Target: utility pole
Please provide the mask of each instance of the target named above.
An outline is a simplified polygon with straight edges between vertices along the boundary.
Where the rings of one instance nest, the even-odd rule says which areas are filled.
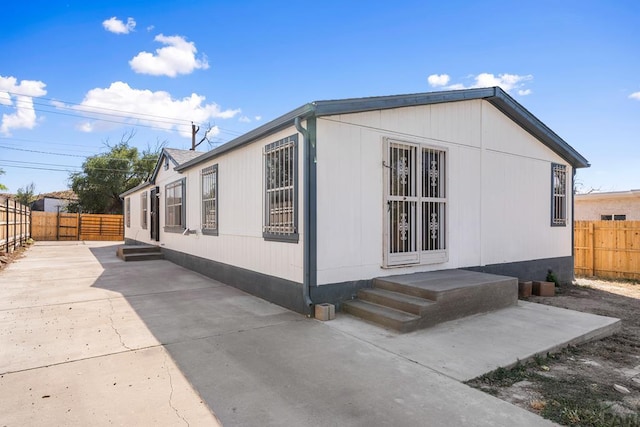
[[[194,152],[197,145],[195,141],[196,134],[197,134],[200,128],[197,126],[192,122],[191,124],[192,128],[192,146],[190,150]]]
[[[199,131],[201,127],[197,126],[192,122],[192,144],[191,151],[195,151],[195,148],[205,141],[209,141],[208,136],[209,132],[214,128],[209,124],[208,128],[205,132],[204,135],[201,140],[197,143],[196,142],[196,135]]]

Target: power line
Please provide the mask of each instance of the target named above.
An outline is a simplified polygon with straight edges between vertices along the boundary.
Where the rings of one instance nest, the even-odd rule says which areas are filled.
[[[112,161],[131,161],[127,159],[112,157],[102,156],[100,154],[96,154],[91,156],[77,155],[72,154],[51,152],[35,150],[4,146],[0,144],[0,148],[4,148],[6,149],[19,151],[36,153],[52,155],[71,157],[75,157],[87,159],[89,157],[95,157],[100,156],[100,160],[101,159]],[[11,161],[10,159],[6,161]]]
[[[23,96],[30,97],[31,101],[25,101],[18,99],[15,100],[16,103],[39,105],[48,108],[52,106],[56,108],[71,111],[79,111],[88,114],[97,114],[117,117],[125,119],[134,119],[167,124],[174,126],[190,126],[192,121],[187,119],[181,119],[145,113],[139,113],[105,107],[89,106],[81,104],[56,100],[51,98],[41,97],[31,97],[28,95],[19,94],[14,92],[5,92],[15,96]],[[66,114],[58,112],[54,110],[43,110],[43,111],[52,113],[77,117],[87,118],[87,115],[77,114]],[[218,127],[219,130],[234,135],[239,136],[243,133],[236,131]],[[90,119],[117,123],[122,123],[94,117],[89,116]],[[41,103],[36,101],[38,99],[49,100],[52,104]],[[165,128],[159,127],[155,127],[147,125],[147,127],[166,130]],[[122,114],[116,114],[105,112],[100,111],[108,111]],[[69,106],[77,106],[82,108],[78,109]],[[88,111],[88,109],[99,110],[97,111]]]
[[[69,106],[77,106],[82,108],[79,110],[88,113],[93,113],[107,115],[114,115],[119,117],[123,117],[120,115],[97,111],[88,111],[84,109],[90,109],[107,111],[111,111],[117,113],[124,113],[128,115],[134,115],[152,117],[156,119],[163,119],[165,123],[190,125],[191,121],[186,119],[180,119],[164,116],[142,113],[138,113],[105,107],[89,106],[83,104],[57,100],[55,99],[43,97],[31,97],[31,102],[18,99],[15,100],[16,103],[20,102],[24,103],[44,106],[49,107],[52,105],[56,108],[77,111],[79,111]],[[29,97],[28,95],[24,95],[13,92],[6,92],[9,94],[15,96],[24,96]],[[40,103],[35,100],[41,100],[39,99],[50,101],[50,104]],[[147,119],[150,121],[159,121],[157,120]]]
[[[19,169],[38,170],[54,171],[71,173],[71,171],[66,169],[55,169],[51,168],[35,167],[20,166],[14,165],[0,165],[1,166],[6,167],[10,167]]]
[[[0,140],[6,140],[5,144],[6,143],[13,143],[14,141],[19,142],[26,142],[40,144],[52,145],[61,146],[78,147],[87,148],[87,145],[73,144],[69,144],[55,141],[51,141],[32,139],[19,138],[9,137],[4,137],[0,136]],[[78,151],[76,148],[72,151]],[[92,151],[86,151],[89,152],[94,152]]]
[[[2,160],[1,162],[18,164],[19,165],[34,165],[45,166],[60,167],[78,169],[86,169],[106,171],[115,172],[130,172],[130,169],[121,169],[105,168],[95,167],[88,165],[83,166],[63,165],[50,163],[34,162],[23,161],[7,160]],[[7,164],[6,164],[2,166],[12,166]]]
[[[87,156],[73,154],[61,153],[50,152],[34,150],[11,147],[0,145],[0,148],[19,151],[46,154],[61,156],[76,157],[82,158],[86,158]]]

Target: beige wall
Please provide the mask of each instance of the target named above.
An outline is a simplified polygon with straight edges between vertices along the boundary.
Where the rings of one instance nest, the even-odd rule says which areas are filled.
[[[588,194],[580,194],[575,196],[575,220],[601,220],[601,215],[626,215],[626,220],[636,221],[640,220],[640,190],[625,192],[596,193]]]

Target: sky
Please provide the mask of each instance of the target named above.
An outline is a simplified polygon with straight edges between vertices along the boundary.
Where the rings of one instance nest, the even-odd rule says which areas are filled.
[[[0,169],[5,170],[0,180],[12,193],[33,183],[37,194],[68,189],[70,173],[81,171],[82,161],[129,137],[129,144],[142,150],[160,145],[187,150],[191,145],[191,122],[210,133],[198,150],[207,151],[310,101],[401,94],[498,85],[589,160],[592,167],[577,171],[579,191],[621,191],[640,188],[640,3],[636,0],[568,1],[377,1],[326,0],[319,2],[217,0],[199,1],[87,1],[24,1],[3,3],[0,24]]]

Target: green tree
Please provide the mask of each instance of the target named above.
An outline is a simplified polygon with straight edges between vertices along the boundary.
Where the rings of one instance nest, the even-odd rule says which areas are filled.
[[[18,202],[25,206],[29,206],[36,200],[35,191],[35,185],[33,182],[29,184],[23,189],[22,187],[18,189],[15,198]]]
[[[4,191],[9,189],[6,186],[1,183],[0,184],[0,190]],[[5,173],[5,171],[1,169],[0,170],[0,175],[6,174]]]
[[[120,143],[113,145],[105,144],[109,150],[108,152],[88,157],[82,165],[83,171],[70,174],[71,187],[78,197],[78,206],[70,206],[69,211],[80,209],[84,212],[118,214],[122,214],[122,201],[118,195],[148,180],[153,172],[158,156],[164,144],[157,144],[155,149],[148,148],[141,152],[135,147],[130,147],[129,142],[134,135],[134,131],[122,136]]]

